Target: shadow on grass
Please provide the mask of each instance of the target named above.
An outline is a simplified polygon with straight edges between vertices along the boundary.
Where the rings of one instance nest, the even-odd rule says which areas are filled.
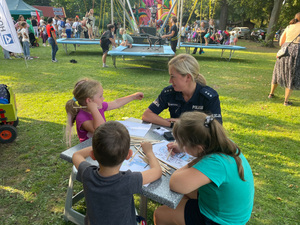
[[[18,136],[15,142],[6,145],[0,144],[1,186],[0,193],[1,197],[0,206],[0,216],[6,222],[1,224],[50,224],[54,220],[59,221],[62,215],[68,182],[68,177],[71,171],[71,165],[58,157],[67,148],[63,140],[63,126],[60,124],[20,117],[20,122],[17,128],[18,132]],[[39,214],[48,215],[41,219]]]
[[[245,113],[232,112],[228,112],[227,120],[235,127],[229,131],[231,137],[239,146],[251,165],[255,180],[256,194],[260,198],[255,198],[255,202],[252,217],[251,224],[263,224],[267,222],[264,219],[264,214],[279,214],[292,224],[298,220],[297,216],[292,210],[282,210],[283,207],[289,209],[296,209],[299,204],[299,199],[295,198],[299,193],[298,185],[299,155],[294,150],[299,149],[300,144],[300,140],[295,137],[280,136],[280,131],[277,127],[291,131],[299,129],[299,123],[293,124],[289,123],[288,125],[283,121],[278,119],[266,118],[265,116],[253,115]],[[273,224],[278,224],[278,218],[268,218],[268,223]],[[244,130],[244,133],[235,132],[235,129]]]
[[[91,50],[87,51],[85,50],[79,51],[81,50],[77,48],[77,50],[76,51],[72,50],[74,51],[69,51],[68,49],[68,54],[65,56],[90,56],[88,57],[93,56],[101,56],[102,58],[103,52],[102,54],[102,50],[99,49],[99,51],[89,51]]]
[[[153,57],[144,57],[146,58],[138,57],[123,57],[125,58],[120,57],[116,57],[116,63],[117,69],[141,69],[139,70],[148,69],[153,70],[152,72],[155,70],[159,70],[168,73],[168,64],[169,58],[165,57],[157,57],[159,58]],[[155,72],[150,75],[155,75]]]

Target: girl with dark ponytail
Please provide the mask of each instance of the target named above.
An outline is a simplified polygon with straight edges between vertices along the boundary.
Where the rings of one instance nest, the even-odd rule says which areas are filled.
[[[251,168],[247,160],[243,155],[237,145],[228,138],[222,126],[212,116],[199,112],[194,111],[182,114],[180,118],[175,124],[173,129],[173,133],[179,148],[191,155],[197,158],[186,166],[179,169],[172,174],[170,180],[170,189],[174,191],[185,195],[175,210],[165,206],[159,207],[155,212],[154,216],[155,224],[159,225],[170,224],[187,225],[210,224],[246,224],[250,218],[253,206],[254,192],[254,183]]]

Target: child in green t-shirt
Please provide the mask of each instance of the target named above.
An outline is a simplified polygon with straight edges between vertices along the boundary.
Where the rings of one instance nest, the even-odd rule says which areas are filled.
[[[227,137],[222,126],[212,115],[208,115],[201,112],[184,112],[174,125],[173,130],[173,134],[178,145],[168,149],[173,152],[183,151],[197,158],[187,165],[177,170],[171,175],[170,182],[170,189],[179,193],[185,194],[176,209],[172,209],[166,206],[161,206],[154,212],[154,220],[158,224],[183,224],[187,225],[202,224],[218,225],[216,224],[229,225],[235,224],[238,225],[246,224],[250,218],[253,206],[254,194],[254,183],[251,168],[247,160],[241,152],[238,146]]]
[[[122,36],[123,41],[122,42],[120,45],[125,46],[129,46],[127,47],[131,48],[133,43],[133,39],[130,35],[126,33],[126,29],[122,28],[121,28],[119,32]]]

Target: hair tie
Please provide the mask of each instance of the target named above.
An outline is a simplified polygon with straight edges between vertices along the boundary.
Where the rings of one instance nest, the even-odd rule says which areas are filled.
[[[75,103],[77,101],[75,97],[72,98],[72,99]]]
[[[214,119],[214,117],[212,116],[206,116],[205,123],[204,121],[204,125],[206,128],[210,128],[209,127],[211,123]]]
[[[87,80],[82,79],[84,80],[80,80],[75,86],[75,89],[77,87],[86,81]]]

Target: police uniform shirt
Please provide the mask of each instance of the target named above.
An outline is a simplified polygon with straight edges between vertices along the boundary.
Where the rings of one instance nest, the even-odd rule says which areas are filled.
[[[154,102],[150,104],[149,109],[154,113],[158,115],[165,109],[169,108],[170,116],[172,118],[179,118],[182,113],[190,111],[198,111],[213,115],[222,125],[222,120],[220,104],[218,93],[213,89],[207,86],[202,86],[197,83],[195,91],[191,99],[187,102],[185,101],[181,92],[176,92],[171,84],[170,86],[163,89],[161,93],[158,97]]]

